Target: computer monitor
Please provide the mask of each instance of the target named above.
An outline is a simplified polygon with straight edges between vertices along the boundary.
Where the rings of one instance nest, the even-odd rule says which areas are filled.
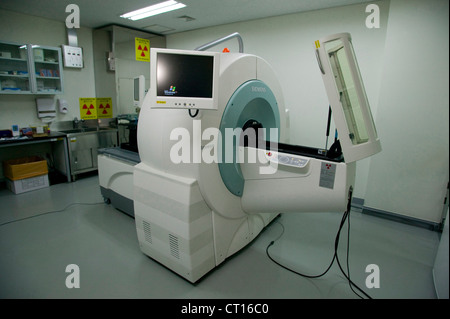
[[[156,49],[151,49],[151,82],[150,91],[152,108],[203,109],[218,109],[218,104],[219,61],[220,53],[214,52],[194,51],[163,49]]]

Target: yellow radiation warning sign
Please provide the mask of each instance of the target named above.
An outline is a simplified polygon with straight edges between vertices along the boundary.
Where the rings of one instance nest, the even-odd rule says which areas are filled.
[[[138,38],[136,36],[135,41],[135,50],[136,60],[139,61],[149,62],[150,60],[150,40],[146,39]]]
[[[79,98],[80,112],[80,118],[86,120],[90,119],[107,118],[113,118],[112,98]]]
[[[97,113],[97,117],[100,118],[112,118],[113,116],[112,103],[112,99],[110,98],[98,98],[96,99]]]
[[[96,98],[79,98],[80,114],[81,119],[86,119],[84,120],[91,119],[97,119],[97,115]]]

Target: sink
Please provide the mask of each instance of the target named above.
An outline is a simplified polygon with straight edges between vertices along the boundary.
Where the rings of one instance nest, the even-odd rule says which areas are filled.
[[[67,130],[63,130],[59,131],[59,132],[67,134],[79,133],[86,132],[82,129],[71,129]]]

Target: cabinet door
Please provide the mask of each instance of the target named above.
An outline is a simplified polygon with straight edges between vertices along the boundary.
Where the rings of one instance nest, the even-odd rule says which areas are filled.
[[[50,47],[35,45],[31,45],[31,66],[34,73],[33,89],[32,91],[36,94],[59,94],[63,92],[63,75],[62,68],[61,49],[56,47]]]
[[[31,78],[31,74],[29,62],[29,56],[28,52],[29,48],[26,44],[17,44],[5,42],[0,42],[0,94],[30,94],[32,91]]]
[[[81,135],[71,136],[69,138],[70,145],[69,146],[70,150],[71,162],[72,174],[76,174],[81,172],[90,170],[95,168],[97,158],[96,150],[98,149],[98,145],[97,134],[79,134]]]
[[[73,162],[73,172],[77,172],[92,168],[94,167],[94,158],[92,153],[93,149],[89,148],[87,149],[83,149],[75,151],[72,152]]]

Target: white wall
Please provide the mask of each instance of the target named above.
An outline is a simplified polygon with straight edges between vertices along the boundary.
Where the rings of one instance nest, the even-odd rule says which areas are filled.
[[[64,23],[8,11],[0,10],[0,40],[23,43],[27,43],[59,47],[61,44],[68,44],[66,28]],[[78,97],[95,97],[95,87],[92,45],[92,29],[86,28],[81,28],[76,30],[78,38],[78,45],[83,48],[84,62],[84,69],[63,69],[64,85],[64,94],[60,95],[54,95],[55,100],[59,98],[66,99],[69,104],[69,111],[66,115],[58,114],[56,121],[61,121],[72,120],[75,116],[80,118],[79,105]],[[0,128],[8,129],[13,124],[17,124],[21,127],[42,124],[36,114],[36,106],[35,101],[36,95],[0,95]]]
[[[341,32],[350,32],[383,149],[381,153],[358,163],[356,185],[354,196],[365,199],[365,207],[439,223],[448,175],[449,134],[448,55],[448,0],[387,0],[373,2],[379,6],[381,22],[380,29],[368,29],[365,24],[366,4],[321,10],[244,22],[170,35],[167,39],[167,48],[193,49],[200,45],[233,32],[238,32],[243,36],[245,52],[258,55],[266,59],[275,69],[284,91],[286,106],[291,110],[291,143],[319,147],[324,147],[328,102],[314,55],[313,42],[323,36]],[[225,45],[237,52],[237,43],[228,42],[216,48],[220,51]]]
[[[115,72],[109,71],[107,59],[107,53],[112,51],[111,36],[110,31],[97,29],[92,31],[94,63],[95,85],[95,89],[96,97],[111,97],[113,108],[113,116],[118,115],[118,109],[116,97],[116,87]]]
[[[371,164],[365,205],[371,207],[433,222],[440,222],[449,174],[449,36],[449,2],[445,0],[392,0],[390,8],[377,119],[377,128],[382,142],[383,152],[373,158]]]
[[[328,101],[314,51],[314,41],[331,34],[343,32],[350,32],[373,113],[376,120],[386,28],[388,16],[389,1],[377,1],[380,11],[381,25],[380,29],[368,29],[364,23],[368,13],[365,12],[366,4],[348,6],[237,23],[171,35],[167,36],[167,48],[193,49],[201,45],[234,32],[239,32],[243,38],[245,53],[255,54],[264,58],[272,65],[282,86],[285,99],[286,107],[290,109],[291,143],[316,147],[325,147],[325,137],[328,108]],[[370,160],[366,159],[357,163],[357,178],[354,196],[364,199]],[[212,49],[221,51],[226,45],[233,53],[238,51],[237,40],[232,40]],[[330,146],[334,136],[333,131],[328,145]]]

